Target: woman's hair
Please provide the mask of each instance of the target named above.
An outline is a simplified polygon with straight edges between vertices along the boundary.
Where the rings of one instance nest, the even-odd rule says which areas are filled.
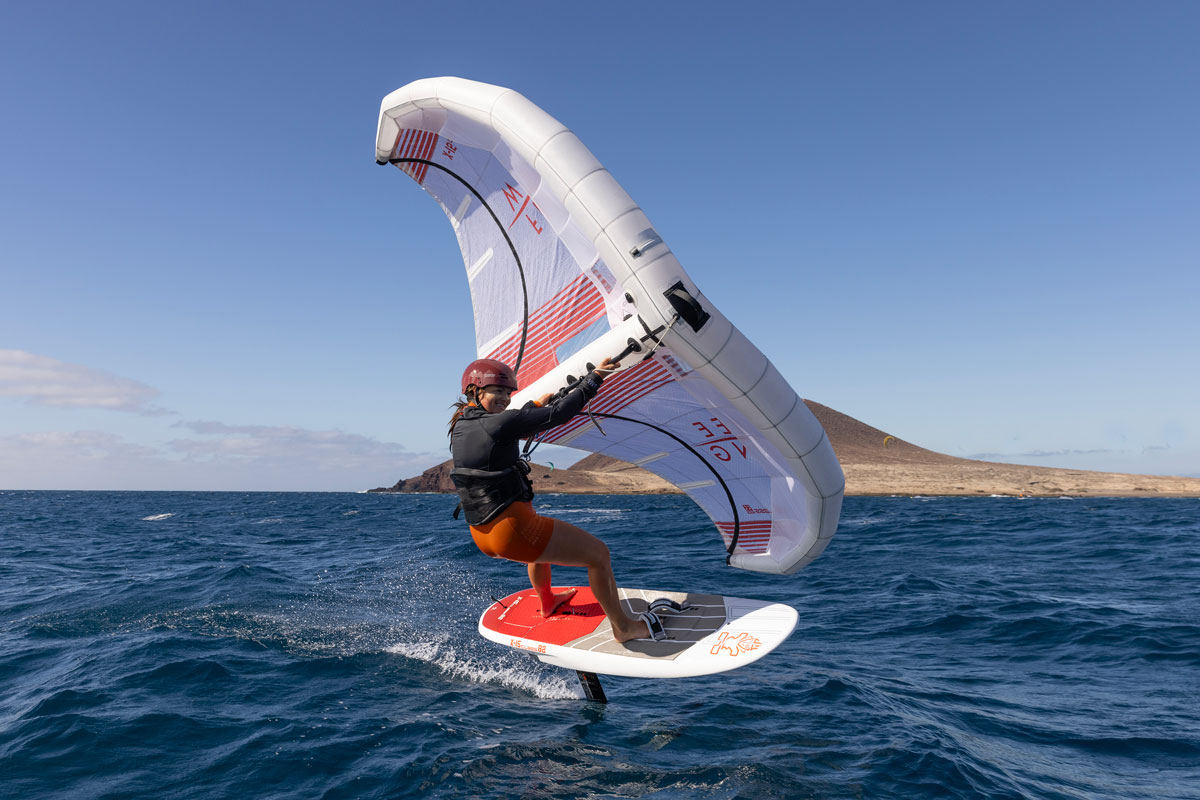
[[[448,425],[448,437],[452,434],[455,425],[462,415],[464,409],[469,405],[473,405],[477,395],[477,387],[473,385],[469,385],[464,393],[467,399],[454,401],[451,407],[455,409],[454,413],[451,418]]]

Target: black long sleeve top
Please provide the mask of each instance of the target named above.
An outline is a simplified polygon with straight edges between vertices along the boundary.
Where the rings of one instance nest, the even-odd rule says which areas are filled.
[[[494,415],[477,406],[469,406],[464,409],[451,434],[451,445],[454,467],[490,471],[503,470],[514,465],[520,459],[519,441],[564,423],[579,413],[599,389],[602,379],[590,372],[567,394],[552,401],[542,408],[530,402],[518,409],[508,409]]]

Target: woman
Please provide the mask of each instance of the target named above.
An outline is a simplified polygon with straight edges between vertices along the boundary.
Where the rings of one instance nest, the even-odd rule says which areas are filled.
[[[454,467],[450,475],[458,490],[473,538],[480,550],[489,556],[527,563],[529,579],[540,600],[543,618],[554,614],[576,591],[554,592],[551,587],[551,565],[587,567],[591,589],[609,620],[618,643],[640,638],[665,639],[661,623],[652,612],[635,619],[626,614],[620,603],[607,545],[574,524],[537,515],[532,506],[533,489],[527,475],[530,466],[519,457],[519,441],[561,424],[575,416],[597,392],[604,378],[620,364],[608,358],[561,396],[547,395],[518,409],[507,409],[513,392],[518,389],[514,372],[502,362],[484,358],[471,363],[463,374],[462,391],[467,401],[459,401],[449,425]]]

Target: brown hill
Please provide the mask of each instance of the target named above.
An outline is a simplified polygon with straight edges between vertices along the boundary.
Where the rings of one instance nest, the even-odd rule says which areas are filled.
[[[536,493],[609,494],[659,494],[680,493],[678,489],[657,476],[631,464],[604,456],[592,454],[568,469],[557,469],[548,465],[534,463],[530,472]],[[446,461],[427,470],[418,476],[400,481],[392,487],[373,489],[372,492],[433,492],[452,493],[456,490],[449,477],[452,461]]]
[[[1200,497],[1200,479],[1122,474],[1005,464],[957,458],[922,448],[818,403],[805,401],[824,427],[846,474],[846,493],[852,495],[977,495],[1048,496],[1072,495],[1093,496],[1177,496]],[[650,494],[679,493],[678,489],[657,476],[631,464],[593,453],[566,470],[535,464],[531,474],[538,493],[621,494]],[[417,476],[374,492],[454,492],[449,476],[450,462],[444,462]]]

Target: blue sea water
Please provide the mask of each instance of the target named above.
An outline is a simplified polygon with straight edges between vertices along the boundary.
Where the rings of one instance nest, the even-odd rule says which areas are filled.
[[[786,645],[750,667],[715,676],[665,682],[605,677],[608,706],[584,701],[575,676],[479,638],[474,626],[489,600],[525,586],[523,567],[483,557],[449,514],[454,501],[437,495],[0,492],[0,796],[16,798],[510,798],[1200,798],[1200,501],[978,498],[848,498],[837,537],[819,560],[793,577],[765,576],[728,569],[712,526],[686,497],[545,496],[540,509],[590,529],[609,543],[622,585],[725,593],[789,603],[800,611],[800,625]],[[556,569],[556,583],[584,583],[583,570]]]

